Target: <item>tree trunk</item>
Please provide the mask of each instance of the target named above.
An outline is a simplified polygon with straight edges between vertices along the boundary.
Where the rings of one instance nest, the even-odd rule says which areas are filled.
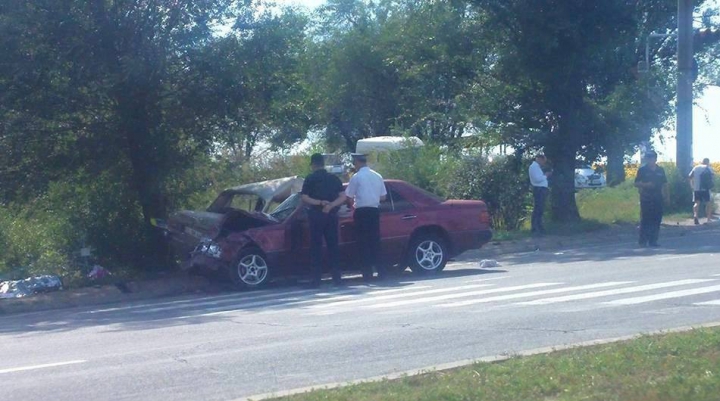
[[[560,146],[557,150],[549,146],[548,155],[553,168],[553,173],[550,180],[551,194],[550,198],[551,202],[552,220],[560,222],[572,222],[579,221],[580,217],[575,198],[575,167],[576,159],[575,150],[565,146]]]
[[[118,113],[121,118],[121,132],[126,140],[126,152],[132,168],[131,183],[137,194],[145,223],[143,228],[148,239],[148,247],[137,259],[137,263],[151,267],[170,266],[169,248],[166,239],[161,231],[151,225],[151,218],[167,218],[167,203],[162,191],[162,167],[158,160],[157,147],[152,143],[153,139],[147,100],[143,95],[127,89],[117,97]]]
[[[568,102],[564,111],[559,113],[559,124],[550,142],[546,147],[546,152],[553,169],[553,173],[550,180],[552,221],[561,222],[574,222],[579,221],[580,217],[575,198],[575,167],[578,147],[576,145],[577,139],[575,135],[580,132],[581,110],[577,107],[582,104],[582,95],[579,102]]]
[[[607,184],[610,186],[615,186],[625,181],[624,158],[625,154],[624,153],[623,147],[616,144],[613,144],[607,147],[607,161],[606,172]]]

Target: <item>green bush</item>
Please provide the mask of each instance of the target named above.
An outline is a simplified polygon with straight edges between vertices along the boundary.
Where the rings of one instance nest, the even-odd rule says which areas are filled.
[[[519,228],[526,217],[532,202],[528,181],[523,164],[513,157],[499,157],[492,160],[481,157],[464,159],[449,180],[449,197],[464,199],[483,199],[487,205],[492,218],[494,228],[511,231]]]
[[[72,235],[72,228],[67,219],[55,210],[45,208],[39,205],[42,201],[20,208],[16,206],[5,206],[0,209],[0,245],[2,249],[0,256],[0,274],[8,278],[23,278],[32,274],[61,274],[69,269],[70,261],[68,255],[69,245]]]
[[[518,229],[527,215],[528,208],[531,203],[527,178],[524,172],[524,167],[511,157],[500,157],[491,161],[481,156],[463,157],[448,149],[430,144],[419,148],[410,148],[399,151],[380,154],[375,167],[385,178],[401,179],[429,191],[448,198],[484,200],[488,206],[495,229],[514,230]]]
[[[387,179],[399,179],[441,196],[449,196],[449,181],[454,175],[460,163],[458,158],[454,153],[435,145],[429,144],[419,148],[409,148],[398,151],[377,154],[378,161],[372,167]]]
[[[669,202],[666,206],[665,213],[692,213],[692,205],[693,191],[685,174],[683,174],[679,171],[674,163],[661,163],[662,166],[665,171],[668,181]]]

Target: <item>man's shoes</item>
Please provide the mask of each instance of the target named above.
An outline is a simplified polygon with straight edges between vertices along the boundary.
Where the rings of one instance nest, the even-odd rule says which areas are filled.
[[[699,220],[696,216],[694,219],[694,223],[695,225],[699,225],[700,223],[699,224]]]

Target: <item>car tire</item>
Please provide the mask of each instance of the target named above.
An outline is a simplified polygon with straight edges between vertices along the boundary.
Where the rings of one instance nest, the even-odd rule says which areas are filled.
[[[263,288],[267,286],[271,279],[271,269],[267,262],[267,259],[261,250],[255,247],[249,247],[241,250],[235,260],[229,267],[229,271],[230,277],[233,283],[237,288],[245,290]]]
[[[427,234],[420,235],[413,239],[409,248],[408,262],[413,273],[422,275],[429,274],[433,274],[441,272],[445,267],[449,258],[448,247],[443,239],[435,235]]]

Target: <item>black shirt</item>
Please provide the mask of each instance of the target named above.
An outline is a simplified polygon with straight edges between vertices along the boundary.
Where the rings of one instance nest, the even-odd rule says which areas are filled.
[[[639,169],[634,183],[651,183],[654,185],[649,188],[640,188],[640,195],[641,201],[662,202],[663,198],[662,189],[667,180],[664,170],[658,165],[654,170],[646,165]]]
[[[335,201],[343,190],[343,185],[340,179],[336,176],[329,173],[324,169],[319,169],[307,176],[303,183],[302,194],[307,195],[311,198],[318,200],[331,202]]]

